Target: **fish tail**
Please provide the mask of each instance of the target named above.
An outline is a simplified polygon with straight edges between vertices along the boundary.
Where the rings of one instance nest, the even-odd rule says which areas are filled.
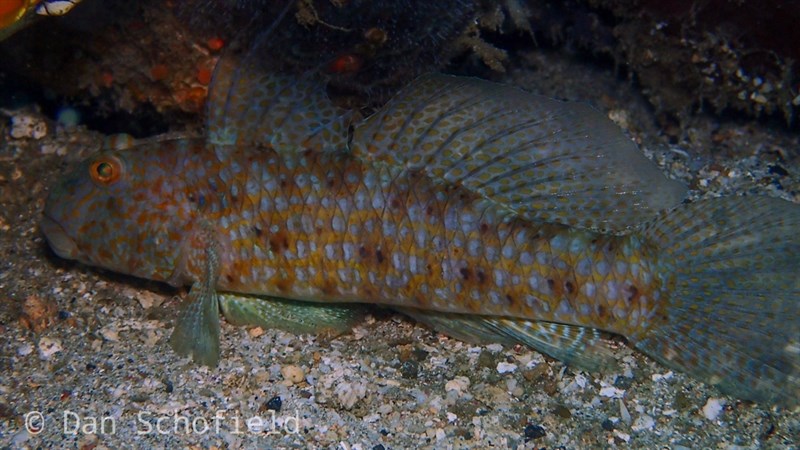
[[[800,206],[778,199],[763,197],[732,197],[705,200],[683,205],[665,214],[644,229],[645,234],[663,249],[663,263],[674,275],[660,322],[639,338],[632,340],[637,348],[669,367],[686,372],[717,386],[724,392],[744,399],[796,407],[800,401],[800,247]]]

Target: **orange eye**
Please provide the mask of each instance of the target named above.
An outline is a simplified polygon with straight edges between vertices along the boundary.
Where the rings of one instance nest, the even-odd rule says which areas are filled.
[[[122,174],[122,166],[120,162],[117,158],[109,156],[104,156],[99,158],[91,164],[89,171],[93,181],[102,186],[108,186],[118,181]]]

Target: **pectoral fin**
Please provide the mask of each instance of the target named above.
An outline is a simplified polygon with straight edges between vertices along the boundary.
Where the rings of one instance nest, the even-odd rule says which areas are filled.
[[[213,290],[205,289],[197,283],[192,287],[186,304],[180,314],[170,339],[170,344],[177,354],[184,356],[191,356],[196,363],[214,367],[218,364],[220,357],[220,344],[219,297]]]
[[[214,367],[218,364],[220,357],[220,346],[219,297],[215,290],[220,269],[220,265],[216,242],[213,238],[213,234],[207,225],[200,224],[201,233],[200,237],[206,246],[204,263],[205,267],[202,278],[194,283],[191,288],[188,299],[179,316],[170,339],[170,345],[180,356],[191,356],[196,363]]]

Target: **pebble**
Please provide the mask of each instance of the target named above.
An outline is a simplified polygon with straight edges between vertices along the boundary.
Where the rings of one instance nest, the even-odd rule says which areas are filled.
[[[60,340],[53,338],[47,337],[43,337],[39,343],[39,349],[40,355],[42,359],[48,359],[56,353],[60,352],[63,348]]]
[[[266,408],[267,410],[271,410],[279,413],[282,407],[282,400],[280,396],[275,396],[268,400],[266,404]]]
[[[299,383],[304,379],[305,374],[302,368],[298,366],[294,365],[288,365],[281,367],[280,372],[286,382],[290,385],[294,384]]]
[[[337,385],[334,391],[341,406],[345,409],[349,410],[360,400],[366,397],[366,385],[362,383],[344,382]]]
[[[553,413],[558,416],[562,418],[567,419],[571,418],[571,411],[566,406],[562,405],[558,405],[553,409]]]
[[[495,344],[497,343],[493,344],[490,344],[485,347],[488,350],[493,353],[498,353],[502,351],[504,347],[500,344]]]
[[[525,442],[529,442],[531,440],[540,438],[545,436],[546,432],[542,426],[533,424],[529,424],[525,426],[523,434],[524,434]]]
[[[467,377],[463,376],[458,376],[453,379],[449,381],[445,384],[445,392],[455,391],[459,394],[466,392],[469,387],[471,382]]]
[[[533,382],[543,379],[547,374],[549,367],[547,364],[540,364],[533,366],[530,370],[526,370],[522,372],[523,377],[528,381]]]
[[[400,367],[400,373],[404,378],[413,379],[417,378],[419,374],[419,363],[413,360],[409,360],[402,363]]]
[[[20,356],[26,356],[32,353],[33,351],[33,346],[29,343],[25,343],[21,345],[20,345],[17,350],[17,354]]]
[[[147,291],[137,291],[130,289],[125,291],[125,294],[129,294],[128,296],[135,299],[139,303],[141,307],[145,309],[149,309],[153,307],[157,307],[164,303],[165,299],[163,296]]]
[[[614,436],[622,441],[626,443],[630,441],[630,435],[626,433],[616,430],[614,431]]]
[[[613,398],[622,398],[625,392],[625,391],[617,388],[613,386],[603,386],[600,390],[599,394],[604,397]]]
[[[499,362],[497,365],[497,371],[501,374],[508,373],[512,373],[517,370],[517,365],[512,363],[503,362]]]
[[[614,383],[613,382],[614,387],[624,390],[630,388],[633,382],[633,378],[626,377],[622,376],[618,376],[617,378],[616,376]]]
[[[43,143],[39,147],[41,154],[45,155],[49,155],[53,154],[61,156],[65,156],[67,153],[67,147],[61,143]]]
[[[11,129],[10,133],[11,137],[15,139],[32,138],[36,140],[44,138],[47,134],[47,123],[42,119],[30,114],[20,114],[18,115],[14,115],[11,119]]]
[[[621,398],[617,401],[619,401],[620,417],[623,423],[627,424],[625,425],[630,425],[632,420],[631,416],[627,407]]]
[[[672,375],[674,375],[672,371],[668,371],[667,373],[661,374],[656,373],[651,376],[652,381],[657,382],[664,380],[664,381],[669,380],[674,376]]]
[[[160,336],[153,330],[146,330],[141,336],[141,340],[146,346],[151,347],[158,343]]]
[[[247,330],[248,335],[252,338],[257,338],[261,336],[267,332],[262,328],[260,327],[255,327]]]
[[[582,374],[577,374],[574,378],[574,382],[577,386],[581,388],[585,388],[588,382],[588,381],[585,376],[581,375]]]
[[[675,397],[674,407],[679,410],[685,410],[691,408],[693,401],[689,396],[682,392],[678,392]]]
[[[703,414],[705,418],[712,421],[717,419],[719,415],[722,411],[726,403],[724,399],[710,397],[702,409]]]
[[[635,432],[647,430],[652,430],[655,425],[655,420],[650,416],[645,414],[637,418],[634,422],[631,428]]]
[[[22,312],[19,318],[20,324],[24,327],[33,331],[39,333],[50,327],[53,323],[58,313],[58,307],[56,303],[53,299],[30,294],[23,303],[22,308]]]
[[[31,435],[26,429],[24,429],[14,434],[10,441],[11,447],[14,448],[21,448],[24,443],[30,439]]]
[[[103,328],[98,332],[106,341],[117,342],[119,341],[119,336],[118,332],[114,326],[110,325]]]
[[[487,351],[482,351],[479,355],[477,359],[476,363],[478,367],[484,367],[489,368],[494,366],[495,357],[491,352]]]

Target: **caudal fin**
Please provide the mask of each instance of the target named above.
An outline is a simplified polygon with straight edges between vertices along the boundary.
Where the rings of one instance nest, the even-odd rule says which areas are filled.
[[[646,234],[663,248],[666,262],[673,264],[676,276],[666,309],[666,324],[653,329],[643,338],[635,342],[636,347],[666,365],[685,372],[718,386],[725,392],[744,399],[792,406],[800,404],[800,272],[800,206],[778,199],[762,197],[733,197],[705,200],[684,205],[664,215],[645,230]]]

